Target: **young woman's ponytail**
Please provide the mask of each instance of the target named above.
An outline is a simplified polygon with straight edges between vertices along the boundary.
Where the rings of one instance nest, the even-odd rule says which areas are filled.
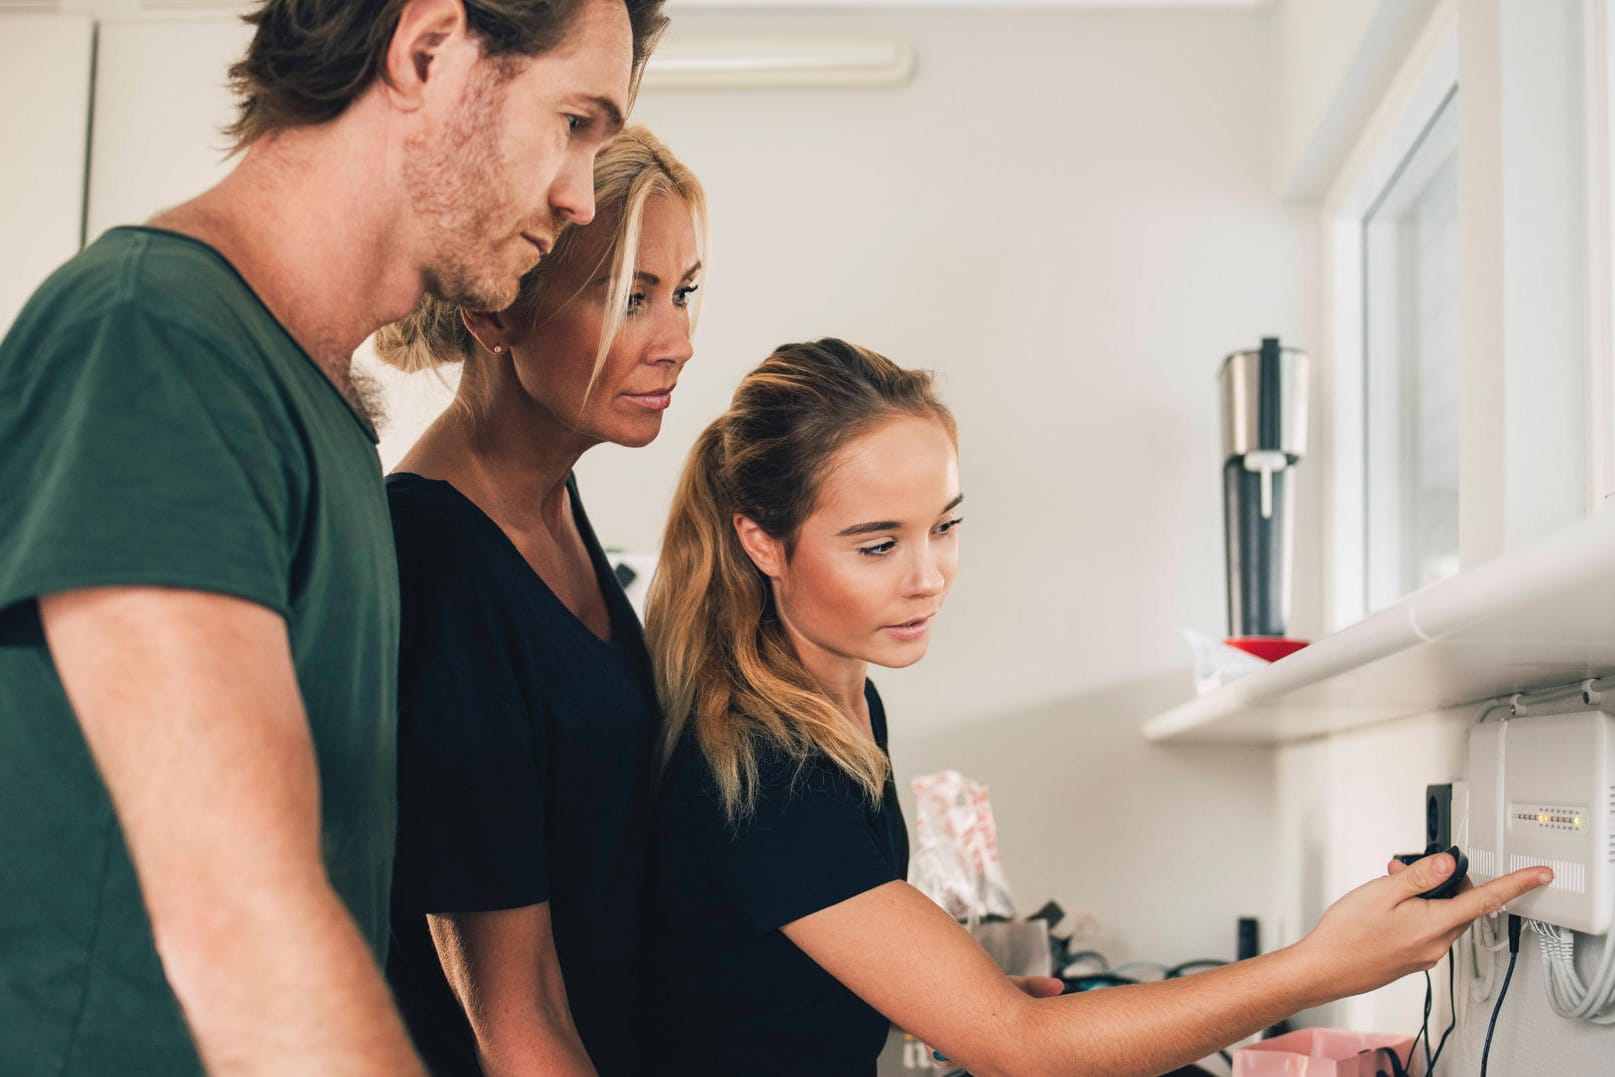
[[[857,783],[873,802],[879,801],[887,774],[885,755],[841,714],[803,668],[774,609],[770,584],[744,552],[733,524],[736,514],[747,517],[791,548],[800,525],[812,511],[823,471],[841,447],[882,419],[901,413],[934,417],[953,434],[953,417],[936,398],[929,373],[902,369],[879,355],[836,339],[783,346],[743,380],[728,411],[704,430],[691,452],[677,488],[648,602],[646,631],[665,719],[663,761],[692,727],[732,822],[748,815],[755,801],[759,750],[769,746],[800,764],[815,752],[827,757]]]

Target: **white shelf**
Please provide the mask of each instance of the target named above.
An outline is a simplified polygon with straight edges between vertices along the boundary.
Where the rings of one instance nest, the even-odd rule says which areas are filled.
[[[1408,599],[1224,687],[1147,721],[1143,732],[1149,740],[1226,741],[1281,744],[1395,718],[1615,673],[1615,512],[1604,513],[1531,548],[1513,552],[1420,591]]]

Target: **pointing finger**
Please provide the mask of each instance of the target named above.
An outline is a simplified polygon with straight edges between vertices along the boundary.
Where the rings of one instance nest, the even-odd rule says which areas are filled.
[[[1496,912],[1509,902],[1553,880],[1553,871],[1545,867],[1534,867],[1516,871],[1460,893],[1450,900],[1449,911],[1461,922],[1469,922],[1483,915]]]

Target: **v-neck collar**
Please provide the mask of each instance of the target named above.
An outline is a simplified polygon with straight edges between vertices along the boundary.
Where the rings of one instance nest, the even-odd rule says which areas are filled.
[[[429,478],[410,471],[392,472],[386,479],[390,483],[396,480],[433,485],[447,490],[462,507],[472,513],[497,535],[499,543],[576,629],[598,644],[620,651],[625,638],[624,609],[632,616],[631,607],[626,607],[626,599],[619,594],[620,588],[584,510],[574,476],[568,474],[566,488],[573,519],[583,540],[593,573],[607,610],[609,637],[599,637],[560,597],[536,570],[502,528],[473,500],[447,480]]]

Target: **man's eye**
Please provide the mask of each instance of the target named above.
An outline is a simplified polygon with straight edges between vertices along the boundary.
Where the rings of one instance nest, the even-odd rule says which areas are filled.
[[[585,126],[587,122],[586,118],[578,115],[566,114],[566,119],[569,131],[575,132]]]

